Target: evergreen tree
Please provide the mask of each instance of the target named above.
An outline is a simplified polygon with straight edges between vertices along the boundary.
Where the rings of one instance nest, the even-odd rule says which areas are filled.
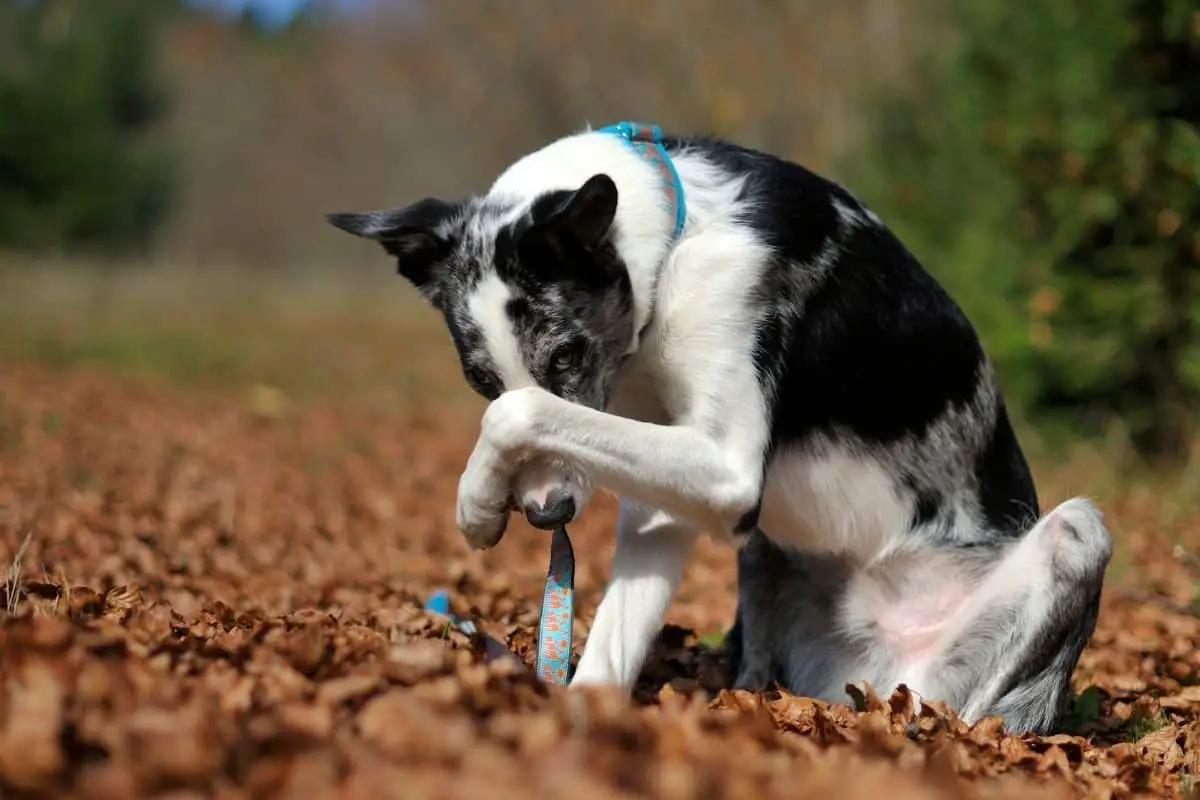
[[[145,0],[0,0],[0,247],[12,249],[78,249],[121,253],[144,245],[169,209],[172,173],[169,155],[152,135],[166,108],[156,56],[159,30],[170,4]]]
[[[867,197],[956,295],[979,327],[1010,397],[1029,411],[1072,421],[1078,429],[1095,431],[1114,417],[1121,417],[1139,451],[1148,456],[1180,456],[1200,397],[1200,2],[1196,0],[1046,0],[1032,4],[975,0],[947,5],[950,35],[920,63],[915,89],[880,97],[867,161],[848,166]]]

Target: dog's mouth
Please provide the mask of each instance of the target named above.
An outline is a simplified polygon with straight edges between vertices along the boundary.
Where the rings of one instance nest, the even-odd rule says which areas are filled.
[[[583,478],[566,464],[556,461],[537,461],[527,464],[522,470],[517,481],[515,503],[524,512],[529,523],[534,527],[549,530],[572,521],[578,514],[591,495],[591,488]]]

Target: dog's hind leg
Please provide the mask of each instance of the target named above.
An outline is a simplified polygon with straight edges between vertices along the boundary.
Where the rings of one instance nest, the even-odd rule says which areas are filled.
[[[918,616],[909,618],[908,658],[901,647],[899,679],[924,698],[947,702],[968,723],[992,714],[1002,717],[1010,733],[1045,733],[1058,724],[1068,701],[1070,676],[1096,623],[1103,577],[1111,552],[1111,539],[1098,510],[1089,501],[1078,498],[1064,502],[1040,520],[993,565],[946,619],[923,631]]]
[[[761,590],[763,582],[755,583],[757,567],[765,551],[772,547],[760,530],[752,530],[737,555],[738,581],[738,601],[734,623],[726,636],[725,649],[729,654],[734,677],[733,688],[760,691],[770,688],[774,680],[773,668],[774,660],[770,645],[773,632],[764,622],[758,606],[758,596],[754,590]]]
[[[769,690],[777,686],[798,694],[843,703],[847,698],[844,689],[846,682],[868,681],[877,686],[892,676],[891,662],[880,663],[883,648],[866,646],[846,636],[839,624],[838,613],[854,571],[850,560],[833,554],[790,551],[774,543],[759,530],[753,530],[738,554],[738,599],[737,622],[729,638],[736,634],[739,648],[733,688],[755,691]]]

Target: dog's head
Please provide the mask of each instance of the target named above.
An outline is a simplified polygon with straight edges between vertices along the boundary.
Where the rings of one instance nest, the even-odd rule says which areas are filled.
[[[629,276],[615,242],[614,225],[619,192],[611,177],[598,173],[577,189],[546,192],[533,200],[491,196],[454,202],[428,198],[399,209],[329,215],[329,221],[344,231],[378,241],[397,260],[398,270],[445,318],[467,381],[474,390],[490,401],[506,390],[537,385],[571,402],[597,409],[606,407],[620,365],[634,338],[634,304]],[[569,521],[590,493],[582,478],[560,463],[529,470],[530,478],[523,477],[520,500],[533,524]],[[553,520],[536,518],[530,507],[562,506],[570,496],[572,513],[558,513]]]

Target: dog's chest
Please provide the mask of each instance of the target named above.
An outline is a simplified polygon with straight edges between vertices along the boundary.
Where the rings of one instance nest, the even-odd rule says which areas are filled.
[[[647,359],[642,352],[631,357],[618,374],[613,392],[605,412],[630,419],[659,424],[671,424],[675,421],[669,411],[668,383],[661,370],[654,361]]]
[[[835,446],[816,454],[802,450],[786,451],[776,455],[767,473],[758,526],[768,538],[782,546],[808,552],[827,552],[848,556],[861,564],[870,562],[893,549],[912,525],[914,500],[876,460],[851,454]]]

